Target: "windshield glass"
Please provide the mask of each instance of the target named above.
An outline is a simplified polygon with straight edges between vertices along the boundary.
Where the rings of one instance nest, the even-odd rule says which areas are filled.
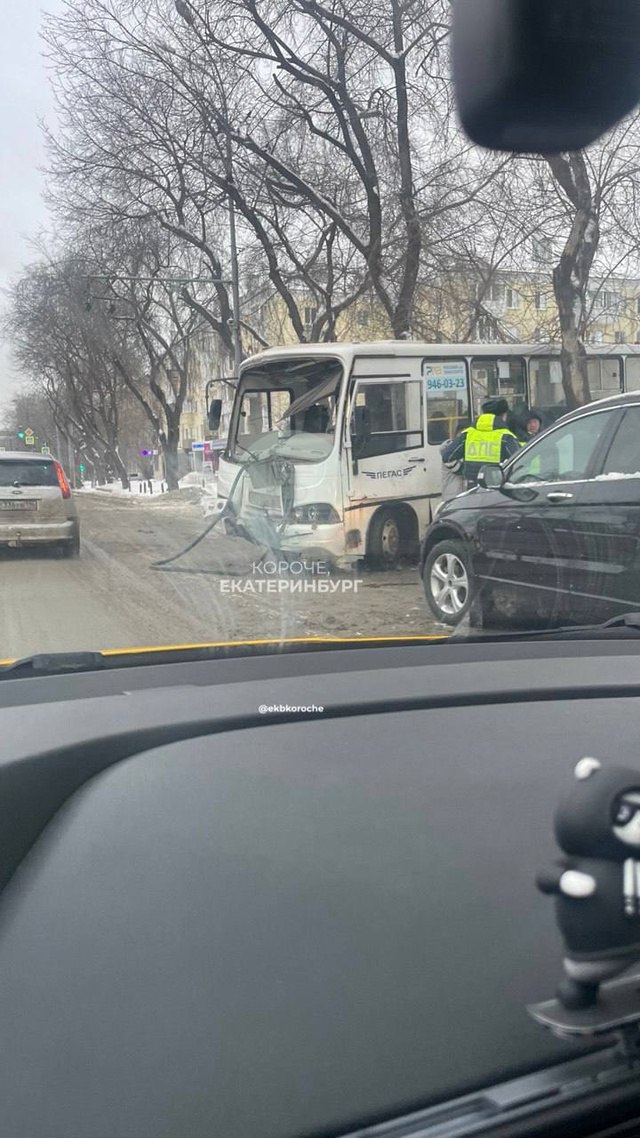
[[[462,132],[450,64],[451,2],[341,1],[337,7],[308,0],[21,0],[3,33],[0,205],[4,224],[0,276],[0,661],[36,653],[238,644],[258,655],[265,644],[422,637],[438,649],[446,640],[599,622],[640,609],[640,576],[634,551],[640,539],[640,207],[637,189],[640,119],[637,111],[583,152],[510,155],[478,147]]]

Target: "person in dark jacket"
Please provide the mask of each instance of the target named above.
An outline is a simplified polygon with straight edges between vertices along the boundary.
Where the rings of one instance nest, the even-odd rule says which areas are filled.
[[[467,489],[462,469],[463,465],[463,458],[461,457],[448,463],[442,462],[441,482],[442,490],[441,494],[443,502],[449,501]],[[468,429],[471,424],[465,420],[460,420],[455,430],[454,439],[456,439]],[[445,450],[450,447],[453,440],[450,439],[443,443],[440,452],[442,457]]]
[[[509,409],[506,399],[491,399],[484,403],[480,414],[472,426],[441,450],[442,461],[447,467],[461,459],[466,488],[476,485],[478,472],[483,466],[502,463],[518,451],[520,445],[515,435],[506,425],[506,419]]]
[[[507,417],[507,424],[522,446],[526,445],[543,430],[543,415],[535,408],[528,408],[524,407],[516,410]]]
[[[529,441],[532,439],[543,430],[543,415],[535,408],[531,408],[528,413],[525,426],[528,436]]]

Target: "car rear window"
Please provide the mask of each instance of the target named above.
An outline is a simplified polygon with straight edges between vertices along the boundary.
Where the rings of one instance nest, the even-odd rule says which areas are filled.
[[[33,487],[42,486],[58,486],[58,480],[54,465],[51,461],[23,461],[19,459],[0,459],[0,487],[7,487],[16,485]]]

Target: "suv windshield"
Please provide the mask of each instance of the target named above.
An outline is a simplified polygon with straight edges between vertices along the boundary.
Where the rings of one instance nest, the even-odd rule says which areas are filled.
[[[40,653],[237,644],[258,654],[264,644],[422,637],[438,646],[451,636],[528,632],[546,625],[594,623],[640,609],[640,580],[634,551],[640,540],[640,287],[638,167],[640,115],[636,112],[583,152],[510,155],[479,148],[464,133],[456,111],[450,61],[451,1],[318,4],[315,0],[22,0],[3,29],[1,165],[0,350],[0,661]]]

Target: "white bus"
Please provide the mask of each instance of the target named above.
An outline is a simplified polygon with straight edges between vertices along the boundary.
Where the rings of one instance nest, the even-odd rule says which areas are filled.
[[[246,360],[241,368],[226,449],[219,462],[218,491],[221,505],[233,490],[233,502],[240,529],[257,541],[270,541],[291,559],[323,560],[343,567],[363,557],[378,567],[390,567],[417,548],[440,497],[441,467],[440,448],[461,421],[471,420],[487,397],[504,396],[512,410],[531,405],[543,411],[549,423],[565,411],[558,347],[516,344],[428,344],[406,341],[365,343],[329,343],[270,349]],[[588,362],[592,398],[597,399],[624,390],[640,390],[640,345],[591,346]]]

